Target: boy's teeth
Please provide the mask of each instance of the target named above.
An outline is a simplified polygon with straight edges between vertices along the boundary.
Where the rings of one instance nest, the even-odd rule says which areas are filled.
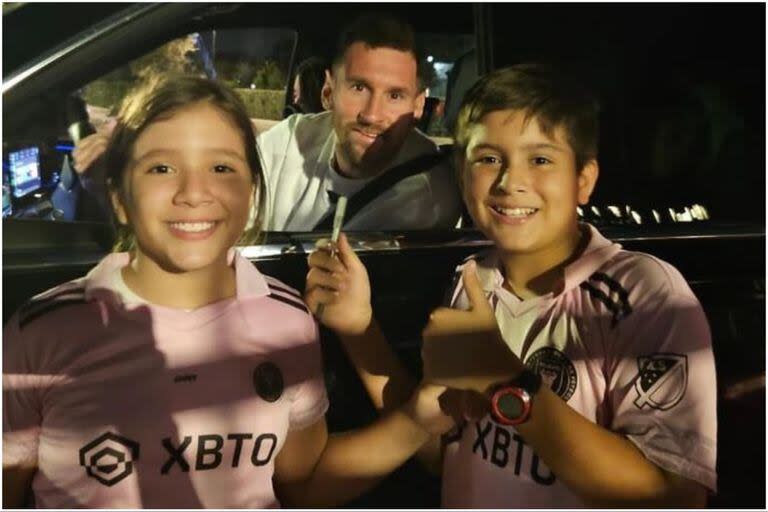
[[[214,226],[214,222],[172,222],[171,226],[175,229],[188,232],[198,232],[208,230]]]
[[[534,208],[504,208],[496,206],[493,208],[498,212],[506,216],[513,217],[522,217],[530,215],[538,211]]]

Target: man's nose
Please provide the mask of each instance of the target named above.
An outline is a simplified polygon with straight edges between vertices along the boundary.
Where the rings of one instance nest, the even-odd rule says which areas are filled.
[[[371,94],[366,101],[358,115],[358,120],[361,124],[372,125],[382,124],[381,123],[384,117],[384,99],[379,95]]]

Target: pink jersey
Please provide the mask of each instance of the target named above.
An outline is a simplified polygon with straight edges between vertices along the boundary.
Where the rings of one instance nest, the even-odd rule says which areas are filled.
[[[524,301],[504,289],[497,254],[492,251],[477,258],[479,276],[495,312],[502,333],[511,350],[542,376],[543,382],[584,417],[631,440],[650,461],[665,469],[716,490],[716,379],[709,327],[700,305],[678,270],[653,256],[623,250],[590,226],[591,240],[582,256],[566,268],[562,292]],[[579,508],[585,505],[561,482],[514,429],[496,423],[488,417],[454,432],[446,447],[443,476],[442,505],[452,508]],[[466,310],[468,302],[460,284],[454,292],[454,306]]]
[[[32,483],[37,506],[45,508],[194,508],[279,508],[272,484],[275,462],[289,430],[304,428],[322,419],[327,408],[317,327],[297,292],[262,274],[247,260],[236,255],[237,296],[189,312],[134,301],[121,292],[119,269],[129,261],[127,253],[109,255],[84,278],[62,285],[35,297],[12,317],[3,331],[3,461],[5,465],[24,463],[38,466]]]

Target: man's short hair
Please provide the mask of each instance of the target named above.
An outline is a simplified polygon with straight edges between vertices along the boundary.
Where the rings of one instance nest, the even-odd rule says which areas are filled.
[[[417,64],[418,89],[423,89],[423,64],[420,51],[417,47],[415,33],[411,25],[386,13],[368,13],[357,18],[343,29],[339,37],[335,54],[332,63],[334,68],[343,62],[347,49],[355,43],[362,42],[370,49],[383,48],[388,48],[411,53]]]
[[[571,76],[546,65],[536,64],[521,64],[493,71],[481,78],[466,94],[459,110],[454,133],[455,144],[462,153],[466,151],[471,127],[481,122],[484,116],[494,111],[513,110],[524,112],[528,120],[536,119],[545,135],[552,136],[556,127],[565,128],[567,140],[575,154],[577,170],[581,170],[588,161],[597,158],[599,131],[599,105],[597,99]]]

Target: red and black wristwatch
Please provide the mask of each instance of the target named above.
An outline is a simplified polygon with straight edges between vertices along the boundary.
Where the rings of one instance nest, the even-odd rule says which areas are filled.
[[[533,398],[541,386],[542,379],[538,373],[526,368],[519,376],[512,380],[494,387],[491,391],[491,416],[498,423],[511,426],[521,424],[529,419]]]

